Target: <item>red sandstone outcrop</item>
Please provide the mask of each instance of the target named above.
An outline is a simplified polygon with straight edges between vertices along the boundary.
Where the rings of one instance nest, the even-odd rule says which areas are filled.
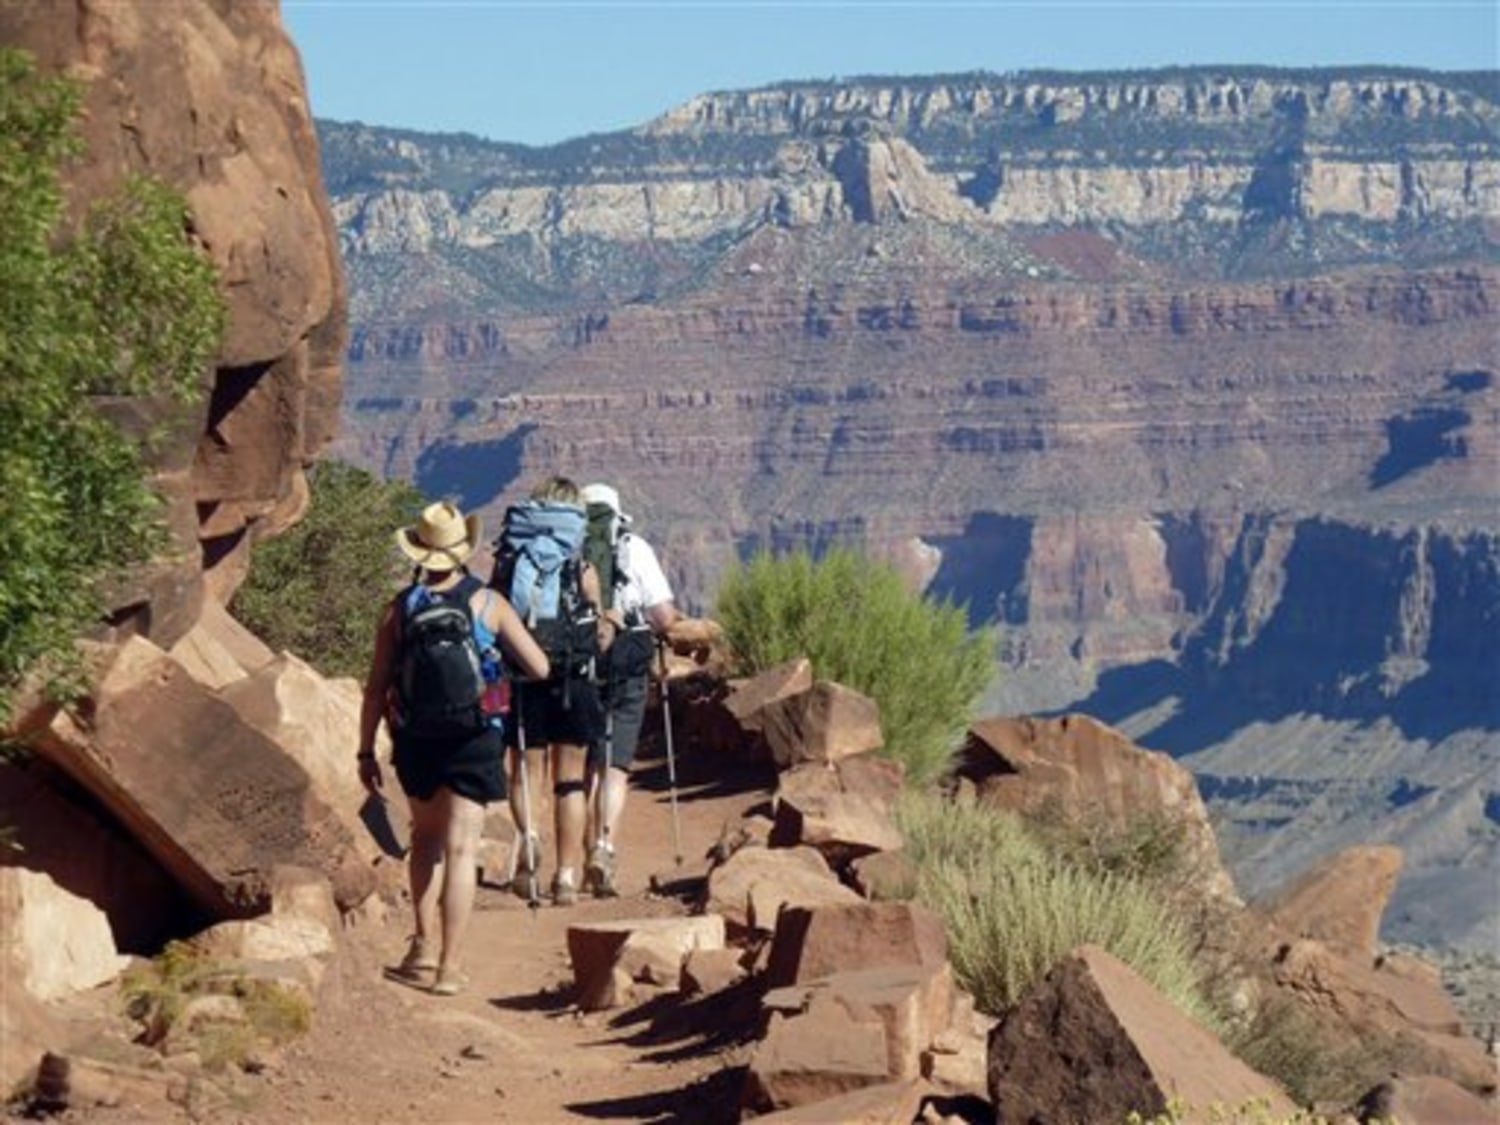
[[[1084,1124],[1118,1119],[1134,1110],[1149,1118],[1166,1111],[1169,1100],[1181,1099],[1190,1122],[1210,1121],[1215,1108],[1232,1110],[1262,1098],[1275,1119],[1287,1117],[1297,1109],[1280,1089],[1233,1057],[1212,1034],[1191,1020],[1121,961],[1098,948],[1086,946],[1064,958],[994,1029],[989,1040],[989,1090],[1000,1125],[1037,1121]]]
[[[193,626],[205,589],[225,601],[243,576],[250,539],[283,527],[298,516],[307,499],[303,471],[332,438],[338,423],[346,327],[344,283],[299,56],[283,29],[275,3],[225,4],[194,0],[161,5],[114,0],[61,0],[0,7],[0,41],[33,51],[44,69],[65,70],[83,83],[85,155],[67,170],[70,198],[79,209],[137,173],[157,177],[186,196],[192,212],[193,235],[218,270],[229,313],[226,339],[203,401],[201,421],[162,450],[159,481],[170,503],[176,561],[156,563],[123,588],[116,603],[132,627],[168,647]]]
[[[270,873],[277,864],[296,864],[320,870],[332,880],[337,900],[347,910],[373,891],[376,879],[351,813],[343,814],[323,794],[316,779],[277,742],[241,719],[229,703],[196,681],[168,655],[142,638],[133,638],[121,645],[100,647],[97,683],[85,712],[58,711],[48,725],[33,732],[36,753],[59,766],[97,797],[210,918],[247,917],[270,907]]]
[[[1087,821],[1122,838],[1133,828],[1155,816],[1163,822],[1163,829],[1181,831],[1185,868],[1194,872],[1194,890],[1207,897],[1234,899],[1234,885],[1219,859],[1217,840],[1191,774],[1164,754],[1142,750],[1115,730],[1087,716],[1071,715],[1057,719],[989,718],[974,724],[960,754],[957,775],[975,783],[980,799],[1013,812],[1034,815],[1054,811],[1075,822]]]
[[[1379,926],[1405,859],[1399,849],[1391,847],[1357,847],[1343,850],[1313,868],[1260,906],[1278,927],[1301,938],[1313,938],[1351,957],[1373,962],[1379,951]]]

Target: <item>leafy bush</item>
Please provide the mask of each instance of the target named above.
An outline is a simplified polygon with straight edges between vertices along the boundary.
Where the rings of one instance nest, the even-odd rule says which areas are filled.
[[[63,237],[65,209],[59,169],[80,147],[74,128],[81,97],[74,81],[39,75],[27,52],[0,48],[0,257],[0,429],[7,447],[0,465],[0,526],[6,527],[6,551],[0,555],[0,726],[7,720],[20,679],[33,669],[55,672],[66,667],[74,638],[100,617],[102,580],[122,568],[145,559],[164,542],[159,499],[148,484],[147,444],[125,434],[98,409],[111,396],[158,396],[185,402],[197,396],[221,336],[225,312],[212,267],[191,245],[187,205],[169,189],[147,180],[132,180],[119,195],[96,206],[72,237]]]
[[[817,561],[804,552],[778,557],[763,553],[728,574],[719,592],[715,614],[747,673],[755,673],[800,656],[809,657],[816,675],[863,692],[878,702],[887,755],[903,762],[911,779],[920,784],[942,775],[993,672],[993,637],[987,632],[969,634],[963,610],[912,594],[893,567],[866,559],[850,549],[836,549]]]
[[[1078,868],[1045,848],[1016,815],[980,805],[949,801],[933,794],[908,792],[898,807],[898,819],[918,875],[917,898],[945,918],[954,973],[983,1010],[996,1014],[1015,1004],[1058,960],[1082,943],[1097,944],[1128,964],[1188,1014],[1208,1026],[1216,1026],[1215,1016],[1203,998],[1185,930],[1169,909],[1146,885],[1127,876]]]
[[[391,539],[396,528],[412,522],[423,503],[420,492],[404,481],[387,482],[343,462],[329,461],[318,464],[310,475],[311,502],[303,519],[289,531],[253,547],[249,576],[230,603],[235,615],[274,648],[292,651],[327,675],[365,677],[372,657],[374,631],[381,610],[403,570]]]

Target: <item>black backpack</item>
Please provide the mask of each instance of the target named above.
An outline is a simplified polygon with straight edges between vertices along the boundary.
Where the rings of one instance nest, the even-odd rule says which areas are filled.
[[[578,506],[526,500],[507,509],[499,538],[494,543],[495,568],[490,584],[504,593],[550,661],[551,679],[565,683],[594,677],[598,652],[598,611],[583,593],[585,514]],[[570,698],[565,689],[564,703]]]
[[[618,514],[607,503],[589,503],[586,508],[588,525],[584,548],[584,555],[598,574],[605,609],[614,607],[618,591],[628,584],[628,578],[620,564],[620,548],[629,532],[622,530]],[[617,633],[603,663],[600,676],[607,690],[626,682],[648,674],[656,651],[655,635],[638,609],[634,609],[625,617],[624,628]]]
[[[487,724],[482,704],[486,688],[485,657],[477,642],[470,599],[482,587],[478,579],[467,575],[452,589],[439,593],[417,582],[402,593],[396,684],[397,710],[400,731],[413,737],[435,739],[475,735]]]

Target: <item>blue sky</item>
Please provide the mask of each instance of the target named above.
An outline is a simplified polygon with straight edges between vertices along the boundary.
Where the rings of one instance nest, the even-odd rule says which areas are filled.
[[[500,140],[539,144],[640,124],[701,92],[751,87],[779,81],[873,74],[908,75],[1043,68],[1073,70],[1189,64],[1320,66],[1378,63],[1449,70],[1500,67],[1500,0],[814,0],[283,0],[283,19],[302,53],[316,116],[432,131],[465,131]]]

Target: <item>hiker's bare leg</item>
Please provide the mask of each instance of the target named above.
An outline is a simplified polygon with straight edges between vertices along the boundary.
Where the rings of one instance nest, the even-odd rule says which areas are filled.
[[[442,882],[441,913],[443,938],[439,972],[456,968],[475,899],[478,847],[484,816],[483,805],[443,788],[433,800],[446,806],[445,869]]]
[[[557,863],[559,872],[570,869],[575,880],[581,875],[584,857],[584,835],[587,810],[585,779],[586,749],[583,745],[555,744],[552,755],[553,775],[556,794],[555,821],[558,854]]]
[[[598,827],[599,834],[596,838],[608,842],[612,847],[617,844],[619,827],[628,794],[629,771],[611,766],[602,772],[599,783],[600,791],[598,802],[600,823]]]
[[[429,946],[439,932],[438,903],[442,889],[441,880],[434,877],[436,869],[443,859],[446,832],[440,793],[427,800],[413,798],[409,800],[411,815],[410,842],[408,858],[409,885],[414,911],[416,936]]]

